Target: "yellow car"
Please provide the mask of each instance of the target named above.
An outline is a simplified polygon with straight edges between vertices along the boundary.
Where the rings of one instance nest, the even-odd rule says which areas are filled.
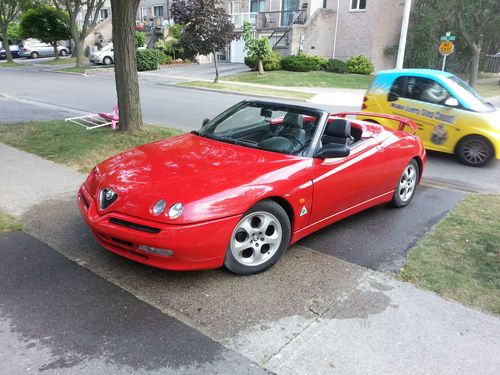
[[[414,120],[418,127],[416,134],[421,138],[426,148],[447,153],[454,153],[462,163],[480,168],[494,158],[500,159],[500,110],[496,108],[462,80],[451,73],[433,70],[421,69],[403,69],[401,70],[389,70],[379,72],[363,99],[362,111],[379,113],[394,114]],[[358,118],[379,123],[385,126],[394,127],[394,122],[377,119],[372,119],[367,115]]]

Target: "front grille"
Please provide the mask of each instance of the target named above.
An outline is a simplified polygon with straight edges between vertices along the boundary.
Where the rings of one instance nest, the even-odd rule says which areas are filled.
[[[90,204],[89,203],[86,198],[84,194],[81,192],[80,191],[80,196],[85,207],[88,209]]]
[[[143,225],[115,218],[110,218],[109,221],[111,223],[122,226],[141,231],[155,234],[160,232],[162,230],[161,229]]]

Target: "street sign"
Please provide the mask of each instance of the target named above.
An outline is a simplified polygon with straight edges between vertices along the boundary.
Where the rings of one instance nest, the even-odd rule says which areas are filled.
[[[450,41],[442,41],[439,47],[439,51],[441,55],[446,56],[450,55],[454,50],[454,46],[452,42]]]

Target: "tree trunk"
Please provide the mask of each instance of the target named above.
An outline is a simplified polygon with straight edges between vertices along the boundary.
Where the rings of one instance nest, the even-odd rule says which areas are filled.
[[[140,0],[111,0],[114,59],[115,65],[115,78],[120,121],[118,130],[132,132],[140,130],[142,126],[142,115],[140,101],[137,68],[137,62],[134,31],[135,21],[137,11]]]
[[[3,30],[2,28],[2,40],[4,48],[6,52],[6,56],[7,62],[12,63],[13,61],[12,55],[8,41],[8,37],[7,30]]]
[[[52,44],[54,51],[55,56],[54,60],[59,60],[59,51],[58,53],[57,46],[58,46],[57,42],[56,42],[52,43]]]
[[[471,47],[472,55],[472,64],[469,79],[469,84],[471,87],[475,87],[477,79],[479,68],[481,50],[481,46],[479,45],[480,46],[473,45],[475,46],[469,46]]]
[[[259,59],[258,62],[258,73],[259,75],[263,75],[264,73],[264,69],[262,59]]]
[[[76,58],[76,67],[80,67],[84,66],[84,47],[83,49],[84,43],[78,38],[74,40],[74,48],[73,52]]]
[[[219,72],[217,58],[215,49],[212,49],[213,53],[215,69],[215,76],[214,83],[218,83],[219,76]]]

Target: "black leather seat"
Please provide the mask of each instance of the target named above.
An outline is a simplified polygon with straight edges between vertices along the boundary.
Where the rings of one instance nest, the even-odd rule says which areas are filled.
[[[303,128],[303,115],[296,113],[288,112],[284,117],[282,130],[280,130],[278,135],[286,138],[290,140],[294,146],[304,146],[307,140],[307,136],[306,132]]]
[[[349,121],[345,119],[337,118],[328,123],[326,127],[323,135],[321,141],[323,145],[332,143],[349,145],[352,143],[351,130],[351,125]]]

